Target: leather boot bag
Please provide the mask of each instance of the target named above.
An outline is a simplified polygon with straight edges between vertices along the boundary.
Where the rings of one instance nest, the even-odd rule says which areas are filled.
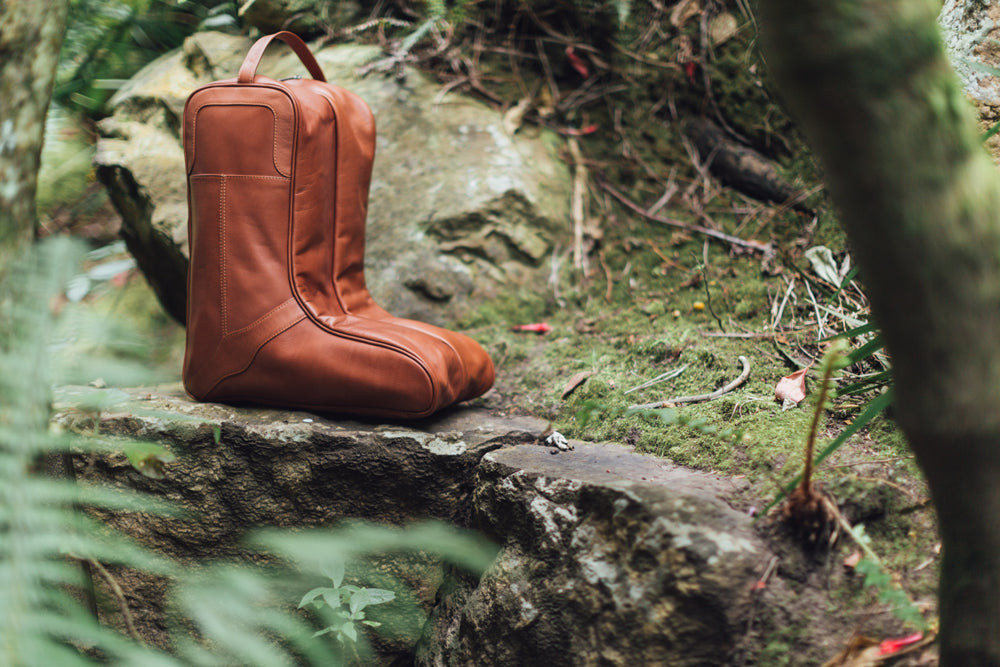
[[[375,142],[375,124],[370,109],[359,97],[327,82],[307,46],[293,33],[282,32],[259,39],[249,52],[236,78],[199,87],[186,101],[183,126],[188,188],[190,265],[188,278],[187,335],[183,377],[187,392],[197,400],[306,409],[311,411],[399,418],[422,418],[453,403],[481,395],[493,385],[493,363],[478,343],[463,335],[420,322],[392,317],[373,301],[364,282],[365,221]],[[274,38],[291,45],[313,78],[278,81],[255,74],[264,51]]]

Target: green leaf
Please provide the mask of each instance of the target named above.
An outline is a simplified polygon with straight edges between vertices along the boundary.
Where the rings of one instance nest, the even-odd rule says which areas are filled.
[[[849,365],[853,364],[865,359],[884,348],[884,342],[880,333],[861,346],[852,350],[848,353]]]
[[[353,642],[357,642],[358,637],[357,630],[355,626],[352,622],[347,622],[340,628],[339,632]]]
[[[977,71],[997,77],[1000,77],[1000,68],[995,67],[972,60],[963,58],[959,60],[964,64]]]
[[[369,602],[368,589],[362,589],[351,595],[349,602],[349,610],[353,617],[358,612],[368,606]]]
[[[165,447],[159,444],[148,441],[127,440],[122,442],[122,446],[127,458],[134,468],[145,476],[154,479],[164,479],[163,465],[172,462],[177,458]]]
[[[892,382],[892,371],[887,370],[876,373],[866,377],[856,382],[842,386],[838,391],[839,395],[844,396],[858,394],[883,387]]]
[[[304,595],[298,606],[300,609],[311,603],[318,608],[322,608],[322,603],[318,602],[317,598],[323,597],[325,599],[328,594],[333,594],[337,596],[337,604],[332,606],[339,606],[339,591],[335,589],[321,587],[312,589]]]
[[[987,141],[999,132],[1000,132],[1000,121],[998,121],[992,125],[987,132],[984,133],[981,139],[984,143]]]
[[[336,561],[336,560],[329,563],[322,569],[323,573],[331,579],[334,587],[339,589],[345,576],[345,566],[343,561]]]
[[[840,333],[822,339],[818,342],[828,342],[836,339],[845,338],[854,338],[878,330],[878,326],[873,322],[869,322],[862,325]]]

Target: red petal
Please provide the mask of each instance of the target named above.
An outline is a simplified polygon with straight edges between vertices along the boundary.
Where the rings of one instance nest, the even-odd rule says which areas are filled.
[[[596,132],[599,126],[595,124],[591,124],[582,128],[563,128],[558,131],[561,133],[568,136],[580,136],[590,134]]]
[[[695,78],[696,68],[697,66],[695,61],[689,61],[683,65],[684,70],[692,84],[696,83]]]
[[[571,46],[566,47],[566,55],[571,65],[582,77],[589,77],[589,69],[584,61],[579,56],[575,54],[575,49]]]
[[[897,652],[906,646],[919,642],[923,639],[923,633],[919,632],[900,638],[883,640],[879,645],[879,655],[889,655]]]
[[[541,323],[536,323],[517,325],[512,327],[512,331],[531,332],[539,334],[545,334],[552,330],[552,328],[546,321]]]

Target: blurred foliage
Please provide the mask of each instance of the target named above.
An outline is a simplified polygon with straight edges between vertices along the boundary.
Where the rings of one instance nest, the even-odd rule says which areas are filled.
[[[121,84],[142,67],[162,53],[179,47],[187,36],[198,30],[207,29],[225,30],[238,27],[236,3],[229,0],[72,0],[69,19],[53,96],[54,103],[98,117],[103,114],[106,103]]]
[[[0,283],[0,665],[15,667],[42,665],[138,665],[162,667],[232,664],[251,666],[336,665],[367,659],[365,636],[355,633],[350,642],[339,642],[321,632],[340,619],[335,608],[306,613],[294,609],[304,592],[324,582],[329,571],[339,572],[336,583],[351,591],[351,614],[375,603],[364,576],[352,576],[348,585],[342,573],[374,554],[419,550],[480,574],[495,555],[496,549],[479,536],[440,524],[428,523],[401,528],[350,523],[333,530],[315,528],[307,531],[263,530],[252,535],[253,547],[268,566],[232,562],[204,564],[193,571],[139,545],[94,518],[88,508],[149,515],[182,516],[177,510],[150,496],[75,480],[74,458],[82,452],[125,452],[141,473],[156,477],[174,458],[155,445],[98,435],[99,415],[92,426],[78,431],[50,422],[53,382],[79,371],[80,357],[103,357],[102,371],[111,383],[131,380],[144,372],[133,345],[83,312],[73,312],[68,293],[84,256],[84,244],[57,236],[34,245]],[[104,564],[125,566],[172,579],[171,654],[150,646],[131,620],[130,601]],[[377,600],[392,616],[417,616],[416,627],[422,626],[425,614],[413,604],[393,604],[408,586],[397,578],[377,582],[386,588]],[[91,575],[99,572],[118,603],[118,612],[100,609]],[[79,405],[79,410],[97,413],[119,401],[113,391],[100,393],[101,401]],[[84,340],[120,341],[104,354]],[[138,464],[152,455],[162,464],[154,472]],[[124,354],[133,358],[113,365],[106,359]],[[127,635],[112,628],[124,624]]]

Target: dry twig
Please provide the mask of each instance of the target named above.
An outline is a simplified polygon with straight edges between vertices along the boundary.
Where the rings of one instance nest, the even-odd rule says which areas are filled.
[[[742,355],[737,357],[744,367],[739,377],[718,390],[710,393],[692,396],[677,397],[661,401],[645,404],[639,404],[628,407],[631,410],[657,409],[685,403],[706,402],[720,397],[732,391],[744,383],[750,375],[750,365],[749,361],[746,357]]]
[[[746,240],[721,232],[697,225],[689,224],[656,215],[651,215],[645,210],[630,200],[612,186],[602,180],[598,180],[598,185],[627,207],[646,218],[653,221],[694,233],[699,233],[733,245],[752,250],[765,253],[771,251],[771,244],[752,240]]]
[[[573,222],[574,244],[573,249],[574,265],[576,269],[582,271],[585,276],[587,272],[586,259],[583,247],[583,230],[585,211],[585,198],[587,186],[587,170],[577,141],[573,136],[567,139],[569,150],[574,162],[574,178],[571,213]]]

